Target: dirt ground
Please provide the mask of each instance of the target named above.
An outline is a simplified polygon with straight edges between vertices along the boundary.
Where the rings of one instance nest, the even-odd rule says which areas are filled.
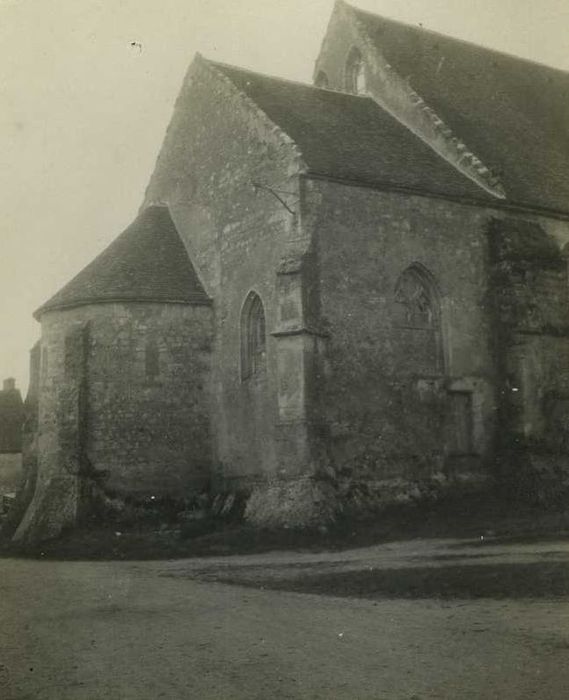
[[[0,559],[0,697],[4,700],[45,699],[68,700],[184,698],[199,699],[279,699],[424,700],[428,698],[521,700],[528,699],[566,700],[569,695],[569,541],[553,540],[522,544],[495,541],[436,539],[399,542],[332,552],[280,552],[171,561],[58,562],[17,559]]]

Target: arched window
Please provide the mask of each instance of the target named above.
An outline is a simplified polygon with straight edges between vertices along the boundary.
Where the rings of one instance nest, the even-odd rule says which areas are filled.
[[[266,347],[265,316],[262,302],[260,298],[255,292],[250,292],[244,304],[241,316],[241,379],[245,380],[264,371],[265,369]]]
[[[324,71],[319,71],[319,72],[315,80],[315,83],[316,87],[323,88],[328,88],[329,86],[329,81],[328,77]]]
[[[405,270],[400,276],[395,289],[396,317],[399,325],[417,329],[431,329],[437,324],[438,310],[438,304],[433,291],[433,286],[426,273],[418,266],[413,265]]]
[[[400,276],[395,287],[392,312],[395,331],[400,346],[396,351],[400,367],[414,373],[431,375],[441,374],[443,370],[440,297],[435,281],[427,270],[420,265],[416,264],[406,269]]]
[[[365,65],[361,54],[358,49],[354,48],[350,51],[346,64],[345,73],[345,86],[347,91],[359,95],[367,94],[365,71]]]

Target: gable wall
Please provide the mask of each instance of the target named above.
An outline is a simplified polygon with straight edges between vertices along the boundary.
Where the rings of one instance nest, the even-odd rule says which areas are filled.
[[[214,304],[216,326],[212,383],[215,405],[212,418],[218,476],[224,479],[254,480],[277,471],[277,451],[275,444],[277,365],[275,340],[270,335],[277,323],[276,271],[280,260],[290,248],[300,245],[292,215],[269,191],[255,189],[252,183],[257,182],[292,194],[281,195],[295,208],[298,171],[301,165],[294,147],[255,106],[248,102],[224,76],[198,57],[190,69],[176,106],[174,115],[146,195],[146,203],[167,203],[192,260]],[[251,289],[259,294],[264,304],[268,349],[266,376],[259,382],[242,382],[240,375],[240,316],[243,303]]]
[[[480,186],[500,198],[505,197],[502,185],[496,177],[461,138],[461,134],[453,133],[429,104],[424,101],[425,96],[417,94],[406,75],[401,75],[390,65],[367,33],[366,29],[350,8],[338,1],[333,14],[320,53],[316,61],[314,75],[316,80],[321,70],[326,74],[330,88],[343,91],[347,89],[346,66],[351,50],[356,49],[361,53],[365,69],[366,93],[382,107],[432,147],[437,153]]]
[[[315,81],[321,71],[325,73],[327,80],[327,84],[330,89],[346,91],[346,81],[345,70],[348,57],[352,47],[359,47],[361,42],[358,36],[347,19],[347,13],[337,4],[332,15],[316,61],[313,75]]]

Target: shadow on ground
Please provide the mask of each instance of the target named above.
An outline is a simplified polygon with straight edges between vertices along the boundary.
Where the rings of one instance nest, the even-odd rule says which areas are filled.
[[[506,599],[528,598],[539,599],[556,597],[569,599],[569,562],[537,562],[522,564],[501,564],[375,569],[371,568],[345,572],[333,572],[329,571],[290,578],[258,578],[254,581],[245,580],[238,575],[219,576],[217,580],[224,583],[282,591],[355,598],[375,599],[390,598],[427,599]]]
[[[200,520],[180,528],[179,523],[157,520],[151,522],[131,523],[111,522],[95,519],[55,540],[25,546],[8,541],[0,541],[0,557],[28,557],[69,560],[160,560],[193,557],[226,556],[284,550],[315,552],[342,551],[385,543],[417,539],[469,539],[471,544],[542,541],[546,538],[557,541],[569,537],[569,511],[548,510],[506,502],[489,493],[453,499],[433,504],[394,507],[365,520],[340,520],[335,526],[315,531],[282,530],[278,531],[259,530],[241,522],[226,522],[214,519]]]

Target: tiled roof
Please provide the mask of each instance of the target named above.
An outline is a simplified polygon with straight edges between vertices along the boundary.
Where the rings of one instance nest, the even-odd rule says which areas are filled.
[[[569,73],[495,51],[433,32],[351,8],[365,30],[385,59],[400,76],[405,79],[457,136],[490,168],[500,176],[509,201],[569,212]]]
[[[227,77],[297,144],[311,173],[341,178],[367,183],[414,189],[435,194],[469,197],[483,197],[487,194],[474,183],[450,165],[408,129],[369,98],[347,94],[271,77],[219,63],[211,64]]]
[[[73,307],[87,304],[122,301],[138,301],[195,304],[210,303],[200,282],[166,206],[151,206],[142,211],[132,224],[72,280],[36,311],[36,318],[48,310]]]

